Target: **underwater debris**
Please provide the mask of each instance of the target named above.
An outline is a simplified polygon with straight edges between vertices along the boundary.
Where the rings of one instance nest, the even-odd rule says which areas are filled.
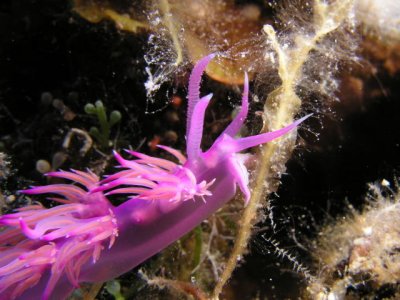
[[[112,6],[110,2],[106,1],[86,0],[74,0],[72,10],[78,14],[83,18],[92,23],[98,23],[104,20],[111,20],[114,22],[118,29],[129,32],[133,33],[137,33],[141,30],[149,28],[145,22],[134,19],[130,14],[126,13],[120,13],[115,10]]]
[[[368,35],[376,39],[381,43],[388,45],[395,43],[400,43],[400,2],[396,0],[355,0],[355,13],[356,17],[361,24],[366,35]]]

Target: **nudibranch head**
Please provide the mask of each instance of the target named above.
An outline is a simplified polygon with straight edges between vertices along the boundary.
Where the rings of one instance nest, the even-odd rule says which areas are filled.
[[[199,175],[205,171],[200,169],[226,169],[225,175],[231,177],[234,182],[238,185],[244,195],[245,203],[249,202],[250,196],[250,191],[248,185],[249,181],[249,177],[247,169],[245,165],[248,155],[242,154],[240,152],[247,149],[269,142],[287,133],[295,128],[303,121],[311,115],[308,115],[281,129],[271,132],[243,138],[236,138],[247,117],[249,106],[248,95],[249,97],[249,85],[247,73],[245,73],[244,87],[241,107],[238,113],[232,121],[207,151],[203,152],[200,147],[202,138],[204,117],[205,112],[211,98],[212,94],[200,98],[200,85],[201,77],[208,64],[215,57],[215,53],[205,57],[196,64],[190,77],[189,85],[187,131],[187,147],[188,163],[192,166],[202,166],[197,168],[195,175]]]
[[[212,93],[200,98],[200,84],[202,75],[210,61],[214,58],[216,54],[210,54],[199,61],[193,69],[189,81],[188,106],[186,135],[187,145],[186,149],[187,158],[177,150],[164,146],[160,147],[175,156],[179,164],[167,160],[149,156],[132,151],[127,152],[138,158],[134,160],[126,160],[115,152],[115,157],[121,166],[128,169],[108,177],[96,191],[105,190],[110,190],[106,195],[120,193],[133,194],[132,198],[159,201],[157,200],[172,202],[200,198],[206,201],[212,194],[213,183],[221,176],[221,170],[225,171],[224,176],[230,178],[234,184],[238,185],[244,195],[245,203],[250,199],[249,176],[245,163],[249,155],[239,153],[249,148],[269,142],[287,133],[296,127],[309,116],[304,117],[281,129],[271,132],[243,138],[236,137],[244,123],[248,113],[249,103],[248,99],[249,93],[249,85],[247,73],[245,73],[244,88],[241,107],[238,113],[209,149],[203,152],[201,146],[206,109],[212,97]],[[165,207],[163,202],[160,206]]]

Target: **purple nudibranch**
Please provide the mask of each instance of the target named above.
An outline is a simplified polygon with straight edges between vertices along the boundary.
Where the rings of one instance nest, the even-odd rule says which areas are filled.
[[[58,196],[49,199],[62,203],[47,210],[39,204],[21,208],[16,213],[0,216],[0,224],[3,228],[0,232],[0,299],[64,299],[82,282],[97,282],[110,280],[134,268],[184,235],[234,197],[237,185],[243,194],[246,204],[250,198],[248,171],[245,164],[250,155],[239,152],[273,140],[287,133],[305,120],[307,116],[277,131],[241,138],[235,138],[247,117],[249,85],[246,73],[241,109],[234,119],[206,152],[201,151],[204,115],[212,94],[200,98],[200,83],[203,72],[215,54],[211,54],[199,61],[192,71],[189,82],[187,126],[187,158],[177,150],[164,146],[159,147],[175,156],[178,163],[130,151],[137,159],[128,161],[115,151],[115,158],[124,170],[107,177],[102,181],[91,171],[60,171],[47,174],[49,176],[62,178],[75,182],[75,184],[56,184],[31,188],[22,192],[29,195],[48,193]],[[127,200],[118,206],[112,205],[106,197],[112,194],[127,194]]]

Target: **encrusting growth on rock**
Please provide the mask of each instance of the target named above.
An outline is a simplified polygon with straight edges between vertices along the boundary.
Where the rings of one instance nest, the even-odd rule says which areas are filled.
[[[312,251],[314,259],[321,270],[317,280],[310,282],[307,288],[307,297],[311,296],[314,299],[343,299],[345,295],[352,295],[356,296],[361,294],[366,298],[366,292],[370,291],[375,297],[380,289],[392,290],[392,294],[397,296],[396,300],[400,295],[400,291],[396,286],[400,278],[400,192],[392,190],[388,181],[384,180],[379,184],[370,184],[370,193],[367,198],[368,204],[361,212],[357,211],[352,207],[347,215],[338,219],[322,228],[318,235],[318,239],[312,244]]]

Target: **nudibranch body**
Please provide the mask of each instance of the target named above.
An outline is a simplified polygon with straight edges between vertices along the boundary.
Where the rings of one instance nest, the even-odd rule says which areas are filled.
[[[246,204],[250,198],[249,177],[245,163],[250,155],[239,152],[273,140],[292,130],[308,116],[301,119],[277,131],[241,138],[236,137],[248,114],[248,80],[246,75],[241,110],[208,150],[202,151],[201,144],[205,111],[212,95],[200,97],[199,87],[203,72],[215,55],[211,54],[199,61],[192,71],[189,82],[187,125],[187,158],[177,150],[164,146],[159,147],[175,156],[177,162],[150,156],[132,151],[127,151],[137,159],[129,161],[116,152],[115,158],[124,170],[109,176],[99,182],[92,172],[54,172],[49,175],[73,180],[86,189],[73,185],[59,184],[33,188],[24,192],[28,194],[53,193],[63,197],[54,199],[64,204],[49,209],[30,207],[21,209],[17,213],[0,217],[0,224],[8,227],[0,233],[0,297],[24,299],[64,299],[82,282],[94,282],[110,280],[130,270],[160,251],[195,227],[235,196],[237,185],[243,194]],[[106,198],[112,194],[127,195],[127,200],[118,206],[113,206]]]

